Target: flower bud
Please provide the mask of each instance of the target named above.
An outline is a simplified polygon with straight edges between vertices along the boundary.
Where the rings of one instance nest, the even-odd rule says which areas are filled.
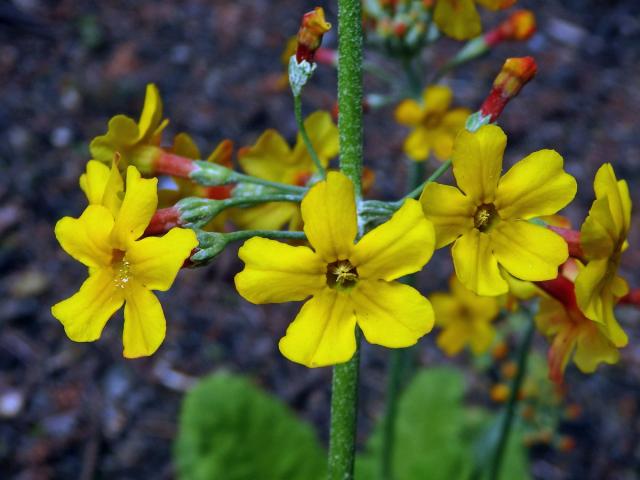
[[[297,35],[298,44],[296,54],[296,59],[299,64],[304,60],[312,64],[316,52],[320,46],[324,33],[330,30],[331,24],[325,21],[324,11],[322,7],[317,7],[312,11],[307,13],[303,16],[300,28]]]
[[[195,167],[189,174],[188,177],[192,180],[200,185],[209,187],[223,185],[234,182],[235,172],[232,170],[222,165],[210,162],[200,161],[194,161]]]
[[[518,10],[497,27],[484,35],[485,42],[492,47],[504,41],[527,41],[536,31],[536,20],[534,14],[528,10]]]
[[[537,72],[537,66],[535,60],[531,57],[523,57],[519,58],[510,58],[506,60],[500,72],[494,81],[492,90],[480,109],[481,116],[489,117],[489,122],[494,122],[502,112],[507,103],[518,94],[525,84],[533,78]]]
[[[197,266],[205,265],[214,259],[217,255],[221,253],[229,242],[228,236],[223,233],[215,232],[208,232],[196,230],[196,234],[199,242],[196,252],[190,257],[191,263]]]

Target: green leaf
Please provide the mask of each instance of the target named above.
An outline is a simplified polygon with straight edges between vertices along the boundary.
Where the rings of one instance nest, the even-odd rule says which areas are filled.
[[[296,418],[292,412],[277,399],[263,392],[243,378],[220,372],[199,382],[187,395],[182,406],[178,437],[173,451],[179,478],[187,480],[312,480],[324,478],[326,470],[325,452],[321,448],[311,427]]]
[[[429,369],[417,375],[405,391],[399,402],[396,423],[396,436],[393,463],[394,480],[419,480],[427,478],[431,480],[464,480],[470,478],[476,465],[476,443],[494,417],[483,408],[472,408],[464,405],[465,379],[462,373],[456,369],[443,367]],[[382,449],[382,421],[377,426],[364,453],[358,456],[356,464],[356,479],[361,480],[376,480],[381,478],[380,460]],[[519,435],[514,431],[508,447],[501,478],[505,480],[515,478],[524,480],[529,478],[526,456],[521,444]]]

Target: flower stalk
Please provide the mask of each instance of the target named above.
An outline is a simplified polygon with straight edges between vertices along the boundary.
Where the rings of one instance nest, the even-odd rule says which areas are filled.
[[[360,203],[362,195],[362,185],[361,180],[363,148],[362,113],[362,101],[363,95],[362,72],[363,46],[361,0],[338,0],[338,36],[339,40],[338,77],[338,104],[339,110],[338,123],[340,143],[340,169],[354,183],[356,204]],[[357,419],[359,357],[359,347],[361,334],[356,326],[356,353],[350,361],[335,366],[333,371],[330,436],[328,466],[328,479],[333,480],[350,480],[354,478],[356,425]]]
[[[301,95],[293,95],[295,117],[298,129],[309,154],[318,172],[322,178],[326,178],[326,171],[320,160],[307,132],[302,116]]]

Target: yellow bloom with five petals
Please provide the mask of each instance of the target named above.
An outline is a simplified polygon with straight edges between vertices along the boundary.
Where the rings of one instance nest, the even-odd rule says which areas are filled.
[[[62,323],[69,338],[79,342],[93,341],[99,338],[106,322],[124,303],[124,330],[123,334],[124,356],[130,358],[152,355],[164,339],[166,326],[163,310],[152,290],[164,291],[169,289],[183,263],[197,243],[195,232],[175,227],[162,237],[151,237],[140,239],[157,207],[156,179],[143,180],[135,167],[131,166],[127,170],[126,191],[121,203],[116,210],[112,210],[99,203],[91,203],[79,218],[65,217],[56,223],[55,234],[62,247],[66,252],[89,268],[89,276],[76,294],[52,307],[52,315]]]
[[[459,188],[433,183],[426,185],[421,197],[425,216],[434,223],[438,248],[454,243],[452,253],[455,271],[462,284],[479,295],[495,296],[506,293],[510,287],[501,272],[501,268],[520,280],[535,281],[548,280],[556,277],[558,268],[568,257],[568,249],[564,240],[557,234],[527,220],[540,216],[554,214],[574,198],[577,188],[575,179],[564,171],[562,157],[554,150],[542,150],[533,153],[517,163],[501,178],[502,161],[507,139],[501,128],[488,124],[474,133],[465,130],[456,137],[452,157],[453,173]]]
[[[109,165],[117,152],[121,158],[120,168],[125,170],[128,165],[133,165],[144,173],[150,173],[153,162],[161,152],[159,148],[162,132],[168,124],[168,120],[162,118],[163,107],[161,98],[157,87],[153,84],[147,84],[144,106],[138,122],[126,115],[116,115],[109,121],[107,133],[93,139],[90,145],[90,150],[94,159]]]
[[[429,297],[434,309],[436,325],[442,328],[437,338],[437,344],[447,355],[452,356],[458,354],[465,346],[469,346],[474,355],[479,355],[485,352],[490,348],[496,333],[491,323],[495,320],[500,310],[500,305],[496,297],[485,297],[479,296],[464,287],[454,275],[450,280],[450,293],[436,292]]]
[[[579,307],[587,317],[603,326],[616,346],[621,347],[626,345],[629,340],[614,316],[614,308],[617,300],[627,294],[629,290],[627,282],[617,274],[621,256],[628,246],[627,241],[631,220],[631,201],[626,181],[617,179],[611,164],[607,163],[600,167],[594,181],[596,199],[593,203],[588,216],[581,228],[580,243],[588,263],[579,273],[575,281],[576,296]]]
[[[348,361],[356,351],[355,330],[358,324],[368,342],[392,348],[408,347],[431,330],[434,321],[433,310],[429,301],[413,288],[394,280],[406,275],[419,271],[432,256],[435,239],[433,227],[425,218],[417,201],[408,199],[389,221],[372,230],[355,243],[358,231],[353,183],[340,172],[330,172],[326,180],[315,184],[303,199],[301,207],[305,234],[313,249],[305,246],[294,246],[258,237],[247,240],[238,253],[246,268],[235,277],[236,289],[245,299],[257,304],[307,300],[278,346],[283,355],[293,361],[311,367],[331,365]]]
[[[259,178],[292,185],[304,186],[316,172],[315,166],[308,152],[300,134],[298,134],[296,144],[292,149],[281,135],[274,129],[268,129],[259,138],[253,146],[241,149],[238,153],[238,161],[245,172]],[[242,229],[279,229],[286,225],[296,228],[300,222],[299,206],[289,202],[276,202],[239,210],[234,215],[234,219]],[[316,111],[304,120],[304,124],[321,164],[326,168],[331,160],[338,152],[338,130],[329,113],[325,111]]]
[[[440,161],[446,160],[451,156],[454,139],[457,133],[463,129],[467,118],[471,113],[470,109],[462,108],[450,109],[453,93],[449,87],[438,85],[426,87],[423,93],[421,103],[411,99],[406,99],[399,104],[395,111],[396,122],[414,128],[406,139],[403,147],[406,154],[414,160],[421,161],[426,160],[431,152]]]
[[[434,21],[439,29],[448,36],[458,40],[466,40],[480,35],[482,31],[481,19],[477,9],[476,4],[480,5],[491,10],[498,10],[507,8],[513,5],[516,0],[435,0]]]

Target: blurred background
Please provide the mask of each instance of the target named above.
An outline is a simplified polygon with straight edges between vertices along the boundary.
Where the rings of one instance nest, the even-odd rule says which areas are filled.
[[[287,361],[277,351],[277,341],[297,311],[298,305],[254,307],[237,296],[231,280],[241,267],[233,247],[205,269],[182,272],[170,292],[160,295],[168,322],[167,339],[154,357],[129,362],[121,357],[122,314],[111,319],[100,341],[90,344],[72,344],[48,308],[76,291],[86,272],[60,249],[52,233],[55,222],[64,215],[78,216],[86,203],[77,183],[89,157],[88,142],[105,131],[108,119],[119,112],[138,118],[148,81],[159,85],[171,135],[186,130],[206,153],[227,137],[238,147],[252,144],[265,128],[276,128],[293,141],[296,131],[290,93],[275,87],[284,70],[279,58],[288,38],[296,33],[301,15],[317,3],[280,0],[81,1],[5,0],[0,5],[0,478],[21,479],[134,479],[175,477],[171,456],[181,398],[195,380],[212,371],[226,370],[245,374],[280,398],[314,426],[323,442],[327,439],[331,369],[310,370]],[[455,104],[477,110],[506,57],[534,55],[539,65],[538,76],[507,109],[500,122],[510,138],[506,156],[508,165],[537,149],[554,148],[564,156],[567,170],[579,180],[579,194],[567,213],[578,227],[593,200],[592,179],[601,162],[612,162],[618,176],[628,181],[635,205],[640,202],[640,3],[636,0],[518,1],[536,13],[540,31],[526,44],[501,45],[484,57],[454,71],[443,80],[455,90]],[[618,365],[602,367],[592,376],[582,375],[571,365],[566,374],[566,405],[579,405],[580,415],[563,427],[576,444],[565,452],[544,443],[530,450],[532,475],[540,479],[640,479],[640,360],[637,311],[620,309],[619,318],[631,339]],[[401,196],[407,169],[401,146],[407,130],[394,124],[393,106],[366,114],[365,161],[378,175],[371,196],[392,199]],[[366,345],[362,359],[359,443],[364,442],[383,407],[388,351]],[[305,112],[333,108],[336,71],[321,65],[305,94]],[[444,289],[452,268],[448,251],[440,251],[418,280],[422,292]],[[632,287],[639,287],[640,247],[637,208],[623,268]],[[436,349],[433,334],[420,342],[419,360],[422,365],[471,364],[465,354],[451,361]],[[466,367],[471,399],[495,409],[489,394],[493,380]],[[444,38],[427,54],[430,65],[442,65],[460,45]],[[335,3],[321,1],[330,22],[337,23]],[[485,15],[485,28],[497,25],[505,13]],[[335,28],[325,37],[324,46],[336,46]],[[367,92],[381,91],[383,86],[367,78]],[[544,356],[548,343],[538,336],[535,347]]]

